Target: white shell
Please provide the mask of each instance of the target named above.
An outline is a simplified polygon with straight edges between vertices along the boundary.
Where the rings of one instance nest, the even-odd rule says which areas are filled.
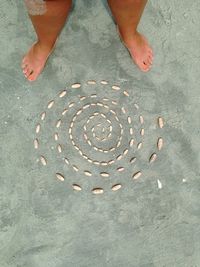
[[[78,184],[73,184],[72,186],[74,190],[79,191],[83,190],[82,189]]]
[[[81,84],[79,83],[75,83],[71,85],[71,87],[76,89],[81,87]]]
[[[144,128],[142,128],[140,132],[141,136],[145,135],[144,134]]]
[[[59,119],[56,124],[56,128],[59,128],[61,124],[61,119]]]
[[[68,109],[64,109],[62,113],[63,116],[67,113]]]
[[[84,171],[85,175],[88,176],[92,176],[92,173],[88,171]]]
[[[99,174],[103,177],[109,177],[109,173],[103,172],[102,172]]]
[[[164,124],[164,121],[162,117],[159,117],[158,120],[158,124],[160,128],[163,128]]]
[[[73,102],[71,102],[68,106],[69,108],[73,107],[75,103]]]
[[[55,141],[58,141],[58,137],[59,139],[58,133],[55,133],[54,136]]]
[[[41,155],[40,160],[43,166],[46,166],[47,164],[47,160],[42,156]]]
[[[149,162],[151,163],[155,161],[157,157],[156,153],[153,153],[150,157]]]
[[[124,167],[119,167],[118,166],[117,171],[122,172],[120,171],[124,171]]]
[[[126,113],[126,111],[124,107],[121,108],[121,109],[124,114]]]
[[[103,79],[100,83],[104,85],[108,84],[108,82],[104,80]]]
[[[129,143],[130,147],[132,147],[133,146],[135,141],[133,140],[135,139],[131,139]]]
[[[142,142],[138,143],[137,146],[138,150],[141,149],[142,146]]]
[[[133,128],[131,128],[129,129],[130,135],[133,135]]]
[[[88,79],[87,84],[92,85],[96,84],[96,81],[94,80],[89,80]]]
[[[129,96],[129,93],[126,91],[123,92],[125,96]]]
[[[157,144],[158,150],[161,150],[163,146],[164,141],[163,140],[161,137],[159,138],[158,139]]]
[[[37,149],[38,149],[39,145],[38,139],[35,139],[34,142],[34,148]]]
[[[47,106],[49,110],[51,107],[52,109],[53,104],[54,106],[55,101],[53,100],[49,102]]]
[[[76,165],[72,165],[72,166],[75,171],[78,171],[79,170],[77,166]]]
[[[56,177],[61,181],[65,181],[63,180],[65,179],[63,175],[59,173],[56,173]]]
[[[111,189],[113,190],[111,191],[116,191],[120,189],[122,187],[121,184],[115,184],[117,185],[113,185]]]
[[[102,194],[103,193],[103,189],[101,188],[95,188],[91,191],[95,194]]]
[[[138,104],[135,103],[134,105],[136,109],[140,109],[139,108]]]
[[[144,122],[144,119],[142,115],[140,115],[139,118],[141,124],[145,123]]]
[[[62,90],[64,91],[60,92],[59,97],[61,98],[65,96],[67,92],[66,90]]]
[[[128,149],[125,149],[123,152],[124,156],[125,155],[128,153]]]
[[[162,184],[160,180],[158,178],[157,180],[157,184],[159,189],[162,189]]]
[[[39,133],[41,128],[41,125],[39,124],[37,124],[36,129],[36,133]]]
[[[63,152],[62,151],[62,148],[60,144],[57,146],[57,148],[59,153]]]
[[[64,158],[65,163],[68,164],[69,164],[69,160],[66,158]]]
[[[132,157],[130,160],[130,163],[132,163],[136,161],[136,157]]]
[[[124,155],[119,155],[115,158],[118,160],[121,160],[123,156]]]
[[[139,171],[134,174],[133,175],[133,179],[138,179],[140,177],[142,173]]]
[[[43,121],[44,120],[46,116],[46,112],[43,112],[41,115],[41,120]]]
[[[132,121],[131,122],[131,117],[129,116],[128,115],[127,120],[130,125]]]
[[[120,90],[120,87],[116,85],[114,85],[113,84],[112,89],[116,90]]]

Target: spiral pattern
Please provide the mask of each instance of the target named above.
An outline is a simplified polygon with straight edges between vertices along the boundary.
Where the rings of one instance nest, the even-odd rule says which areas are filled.
[[[129,177],[131,168],[131,179],[136,180],[144,173],[141,168],[136,169],[137,155],[138,151],[143,150],[144,142],[144,138],[148,129],[145,125],[145,120],[138,104],[134,103],[130,105],[130,101],[126,101],[130,94],[128,90],[122,90],[120,86],[115,84],[111,86],[108,81],[103,80],[98,82],[90,80],[82,85],[79,83],[74,83],[60,92],[54,99],[49,101],[45,110],[41,114],[35,129],[34,147],[38,152],[38,156],[42,165],[45,166],[52,162],[57,167],[57,160],[61,162],[65,166],[62,171],[56,170],[55,177],[61,181],[68,181],[67,176],[70,171],[72,171],[71,180],[75,176],[77,181],[70,184],[75,191],[80,191],[85,188],[89,188],[94,194],[101,194],[106,190],[118,191],[124,184],[124,177]],[[157,155],[163,146],[163,138],[159,135],[156,141],[156,145],[146,160],[145,164],[151,164],[157,159]],[[46,148],[49,144],[49,139],[55,148],[53,159],[48,159]],[[164,125],[164,121],[161,116],[156,119],[156,129],[162,129]],[[82,179],[82,183],[87,184],[88,181],[89,186],[85,186],[79,182],[79,177],[84,177],[87,179]],[[98,183],[90,188],[90,181]],[[89,181],[87,177],[95,177],[95,179]],[[158,181],[160,189],[162,183]],[[82,92],[86,89],[87,95]],[[42,136],[50,136],[46,139]],[[77,89],[80,94],[77,95]],[[104,96],[106,91],[106,97]]]

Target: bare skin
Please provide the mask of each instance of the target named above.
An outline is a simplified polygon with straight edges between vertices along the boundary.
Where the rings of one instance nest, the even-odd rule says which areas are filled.
[[[31,47],[24,57],[23,56],[21,67],[26,78],[30,81],[35,81],[44,68],[45,64],[55,47],[56,41],[64,25],[71,8],[72,0],[46,0],[47,10],[45,14],[41,15],[29,15],[37,35],[38,39]],[[136,30],[146,4],[148,0],[107,0],[117,24],[117,28],[122,41],[127,48],[135,64],[144,72],[149,71],[153,61],[153,52],[146,38]]]
[[[108,3],[115,19],[117,26],[119,34],[124,44],[127,48],[135,64],[139,67],[141,71],[145,72],[149,71],[153,62],[153,52],[146,38],[142,34],[137,31],[137,27],[141,18],[144,9],[147,2],[147,0],[123,0],[125,1],[117,0],[108,0]]]
[[[45,65],[48,58],[53,51],[58,37],[64,25],[71,8],[71,4],[72,4],[71,0],[48,0],[46,2],[47,8],[47,12],[42,15],[29,15],[36,32],[38,39],[31,47],[24,57],[23,57],[21,66],[24,74],[26,78],[30,81],[36,80],[39,75],[42,71]]]

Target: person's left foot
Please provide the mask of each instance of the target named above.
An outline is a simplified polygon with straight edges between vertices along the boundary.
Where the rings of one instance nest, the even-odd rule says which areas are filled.
[[[130,38],[130,36],[127,41],[119,32],[119,34],[124,44],[128,50],[133,60],[138,67],[144,72],[145,72],[149,71],[153,62],[153,52],[145,37],[143,35],[136,31],[134,35]]]

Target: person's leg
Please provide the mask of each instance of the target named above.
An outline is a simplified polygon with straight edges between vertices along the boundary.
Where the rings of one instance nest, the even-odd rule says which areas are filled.
[[[47,60],[53,49],[56,41],[64,25],[71,7],[72,1],[70,0],[45,0],[45,6],[40,6],[38,9],[41,14],[40,15],[36,12],[37,10],[35,9],[36,15],[34,14],[34,10],[31,6],[27,6],[28,12],[36,33],[37,35],[37,42],[33,44],[30,49],[24,57],[22,61],[22,65],[21,66],[26,77],[30,81],[36,80],[36,79],[43,69]],[[37,0],[25,0],[28,1],[39,1]]]
[[[145,37],[136,30],[138,25],[144,9],[147,2],[147,0],[108,0],[108,3],[114,17],[118,26],[119,33],[125,45],[128,49],[134,61],[142,71],[148,71],[152,65],[153,57],[153,52],[147,41]]]

